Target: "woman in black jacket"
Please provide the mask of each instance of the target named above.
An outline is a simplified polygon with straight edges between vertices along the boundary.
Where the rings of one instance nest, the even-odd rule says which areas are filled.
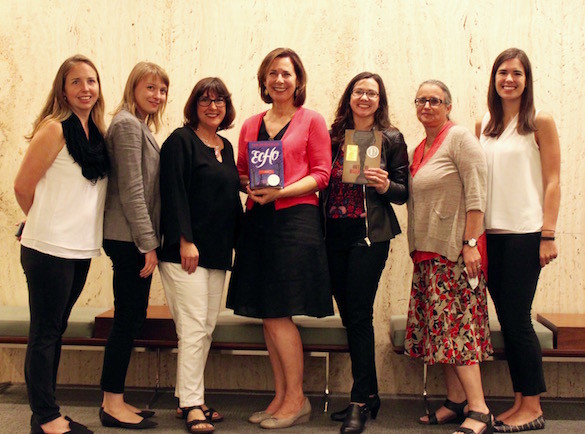
[[[388,101],[383,81],[377,73],[361,72],[350,81],[341,98],[331,130],[333,158],[331,178],[328,187],[321,195],[321,206],[325,221],[325,233],[332,288],[347,333],[352,365],[353,384],[350,405],[345,409],[331,415],[332,420],[343,421],[340,433],[362,433],[368,414],[375,420],[380,406],[375,365],[373,318],[373,306],[379,280],[388,255],[390,240],[400,233],[400,228],[391,203],[404,204],[408,196],[407,180],[408,160],[406,144],[402,135],[390,122],[388,112]],[[345,133],[347,129],[368,132],[381,131],[382,137],[380,168],[365,169],[364,174],[368,184],[351,184],[342,182],[343,162],[346,156]]]

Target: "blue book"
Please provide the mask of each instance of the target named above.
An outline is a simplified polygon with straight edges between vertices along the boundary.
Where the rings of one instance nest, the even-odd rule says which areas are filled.
[[[283,156],[282,147],[282,142],[278,140],[273,141],[257,141],[248,143],[249,172],[250,188],[255,189],[270,187],[277,188],[284,188],[284,182]]]

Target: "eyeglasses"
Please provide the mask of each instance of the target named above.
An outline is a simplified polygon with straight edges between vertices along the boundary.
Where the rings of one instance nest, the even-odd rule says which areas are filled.
[[[216,107],[224,107],[226,104],[226,98],[222,97],[217,97],[216,99],[212,99],[206,96],[202,96],[204,97],[199,98],[198,103],[200,106],[205,107],[210,106],[212,102],[215,103]]]
[[[417,98],[413,101],[417,107],[421,107],[425,106],[427,102],[429,102],[431,107],[436,107],[440,106],[443,102],[444,101],[440,99],[435,97],[430,97],[432,98]]]
[[[365,94],[368,98],[369,99],[373,100],[378,98],[379,97],[379,93],[371,90],[367,91],[362,89],[354,89],[351,94],[352,96],[356,98],[360,98]]]

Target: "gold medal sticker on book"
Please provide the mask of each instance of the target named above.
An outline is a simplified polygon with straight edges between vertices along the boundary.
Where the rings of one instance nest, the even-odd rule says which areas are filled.
[[[345,146],[342,178],[342,182],[346,183],[361,184],[369,184],[364,174],[364,170],[370,168],[379,168],[380,164],[382,137],[382,132],[371,130],[365,131],[349,129],[345,131]]]

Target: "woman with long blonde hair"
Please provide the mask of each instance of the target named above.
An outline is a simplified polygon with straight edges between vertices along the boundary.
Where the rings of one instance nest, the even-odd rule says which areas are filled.
[[[109,164],[104,138],[104,105],[99,75],[94,64],[86,56],[76,55],[67,59],[59,69],[44,107],[34,123],[32,132],[28,137],[30,143],[15,180],[14,187],[17,201],[27,218],[21,237],[21,262],[26,276],[29,293],[30,327],[25,363],[25,378],[32,412],[31,433],[62,433],[85,434],[93,432],[84,426],[62,415],[55,399],[56,381],[61,349],[61,341],[70,313],[84,286],[92,257],[99,256],[102,239],[103,215]]]

